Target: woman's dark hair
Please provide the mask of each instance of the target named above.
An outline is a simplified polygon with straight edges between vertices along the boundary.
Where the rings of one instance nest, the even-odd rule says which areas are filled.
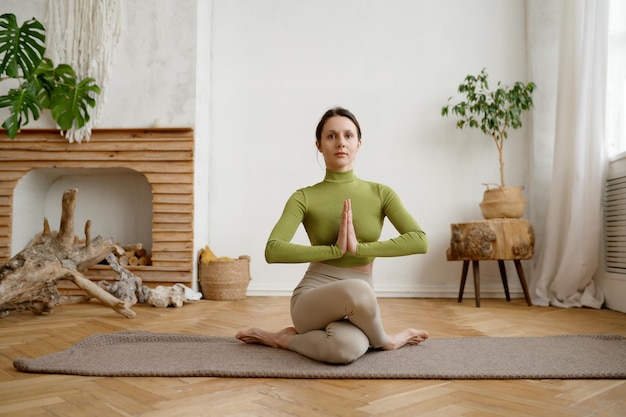
[[[357,134],[359,141],[361,138],[361,130],[360,125],[353,113],[346,109],[341,107],[334,107],[336,108],[329,109],[322,117],[317,126],[316,131],[316,138],[317,142],[320,142],[323,128],[327,120],[331,118],[331,117],[340,116],[349,118],[355,125],[357,129]]]

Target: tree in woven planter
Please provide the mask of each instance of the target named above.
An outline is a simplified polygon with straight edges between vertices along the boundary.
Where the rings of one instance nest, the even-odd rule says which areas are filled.
[[[494,141],[498,151],[500,174],[500,183],[496,189],[490,191],[488,183],[481,208],[484,218],[502,217],[521,217],[524,211],[525,201],[521,196],[521,187],[507,187],[505,179],[503,149],[509,130],[522,128],[522,114],[533,106],[532,94],[537,86],[532,82],[515,82],[512,87],[504,86],[499,81],[496,89],[490,89],[487,72],[485,68],[477,75],[467,75],[463,82],[458,86],[458,92],[464,99],[452,104],[453,97],[448,98],[448,104],[442,107],[441,116],[447,116],[451,113],[457,117],[457,128],[462,129],[466,127],[479,129]],[[503,212],[494,208],[494,203],[502,198],[506,199]],[[517,201],[509,201],[510,197],[514,197]]]
[[[12,82],[18,85],[8,90],[7,94],[0,96],[0,108],[8,108],[11,114],[2,124],[8,137],[14,138],[21,127],[28,124],[31,119],[37,120],[43,110],[49,109],[52,117],[62,131],[75,127],[80,128],[90,119],[90,111],[95,105],[95,96],[100,93],[100,89],[93,78],[88,77],[81,80],[77,77],[73,68],[66,64],[55,65],[50,59],[44,57],[46,50],[45,42],[46,38],[44,26],[34,17],[19,26],[14,14],[7,13],[0,16],[0,82]]]

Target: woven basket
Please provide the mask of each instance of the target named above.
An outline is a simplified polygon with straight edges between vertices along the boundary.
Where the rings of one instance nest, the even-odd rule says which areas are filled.
[[[211,300],[241,300],[246,298],[246,293],[248,285],[251,279],[250,274],[250,257],[246,255],[242,255],[238,259],[228,260],[215,260],[208,263],[199,262],[199,282],[203,298]]]

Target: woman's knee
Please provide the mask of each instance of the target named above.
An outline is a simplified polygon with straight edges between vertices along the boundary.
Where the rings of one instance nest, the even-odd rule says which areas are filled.
[[[369,314],[377,314],[378,308],[376,296],[373,290],[369,284],[363,281],[357,280],[351,280],[348,285],[345,286],[345,295],[348,301],[347,306],[351,307],[354,311],[351,313],[358,312]]]
[[[369,347],[369,340],[363,332],[355,326],[346,322],[338,322],[336,323],[331,323],[326,330],[328,338],[332,341],[332,348],[328,350],[332,353],[327,361],[336,364],[347,364],[352,362],[364,355],[367,351]]]

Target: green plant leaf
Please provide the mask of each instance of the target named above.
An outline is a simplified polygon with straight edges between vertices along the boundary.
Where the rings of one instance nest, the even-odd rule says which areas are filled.
[[[0,16],[0,54],[2,58],[0,61],[0,75],[5,74],[12,78],[22,78],[27,79],[38,68],[46,49],[45,44],[45,29],[41,23],[34,18],[25,22],[19,28],[14,14],[4,14]]]
[[[55,79],[57,83],[57,87],[51,93],[49,106],[53,118],[59,126],[61,130],[67,130],[73,127],[80,128],[84,126],[90,119],[90,108],[94,108],[96,103],[94,97],[100,93],[100,89],[95,83],[94,78],[86,78],[79,82],[73,70],[69,65],[60,64],[55,70]]]
[[[44,58],[37,69],[34,74],[35,79],[37,80],[41,88],[40,89],[37,97],[44,108],[49,108],[50,98],[56,86],[54,63],[48,58]]]
[[[21,127],[21,126],[29,123],[31,115],[35,121],[39,118],[42,107],[37,98],[38,84],[34,81],[22,83],[19,88],[11,89],[8,94],[0,97],[0,108],[8,107],[10,110],[10,116],[3,122],[2,127],[6,129],[6,135],[13,139]]]

